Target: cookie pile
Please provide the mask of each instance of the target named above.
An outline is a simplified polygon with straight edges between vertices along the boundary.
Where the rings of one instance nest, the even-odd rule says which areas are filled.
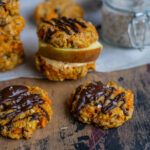
[[[23,29],[25,25],[25,21],[23,17],[19,15],[19,0],[0,0],[0,71],[4,71],[12,69],[23,62],[23,56],[24,54],[23,49],[23,45],[20,39],[20,34]]]

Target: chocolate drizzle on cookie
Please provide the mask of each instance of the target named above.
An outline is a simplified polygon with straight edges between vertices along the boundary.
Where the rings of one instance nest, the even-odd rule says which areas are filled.
[[[124,101],[124,99],[125,93],[122,93],[118,95],[113,99],[111,101],[108,105],[102,107],[102,112],[106,113],[111,110],[115,108],[120,100]]]
[[[21,113],[26,112],[28,110],[32,109],[34,106],[43,104],[44,102],[40,97],[38,94],[32,94],[29,92],[27,87],[18,85],[13,85],[15,86],[10,86],[0,91],[0,108],[1,110],[0,119],[4,119],[8,118],[10,119],[10,123],[14,118]],[[39,117],[36,116],[38,115],[33,114],[34,115],[30,117],[33,117],[34,119]]]
[[[59,18],[53,18],[52,20],[48,21],[43,19],[42,21],[45,23],[47,23],[54,27],[54,29],[53,30],[49,28],[48,29],[45,36],[43,37],[46,37],[42,39],[46,42],[50,40],[52,35],[56,33],[59,29],[60,30],[64,32],[69,35],[71,35],[75,33],[80,33],[80,28],[87,28],[86,24],[85,23],[80,21],[76,19],[69,18],[63,17]]]
[[[56,33],[56,31],[53,31],[49,28],[46,33],[47,34],[43,34],[44,36],[44,38],[43,38],[45,42],[49,42],[51,39],[52,35]]]
[[[78,87],[74,96],[73,100],[74,102],[77,98],[78,100],[76,111],[76,114],[79,114],[80,110],[87,104],[91,103],[93,101],[97,101],[98,99],[102,99],[96,104],[100,109],[101,107],[101,112],[105,114],[111,110],[117,107],[118,103],[121,101],[123,102],[120,107],[125,115],[126,115],[127,117],[128,113],[123,106],[125,103],[125,93],[123,92],[119,94],[114,98],[112,100],[111,96],[116,89],[114,87],[110,87],[105,85],[101,82],[93,82],[84,87],[85,86],[82,86]]]

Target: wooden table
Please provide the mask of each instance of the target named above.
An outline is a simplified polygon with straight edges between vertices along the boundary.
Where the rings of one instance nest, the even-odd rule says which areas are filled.
[[[48,91],[50,96],[53,101],[53,109],[54,113],[51,121],[45,129],[40,129],[33,135],[32,139],[28,140],[18,140],[18,141],[7,139],[1,137],[0,142],[0,150],[89,150],[100,150],[98,149],[107,150],[150,150],[150,65],[146,65],[141,67],[129,70],[107,73],[91,73],[85,78],[77,81],[55,82],[50,82],[46,80],[28,79],[22,78],[9,81],[1,82],[0,89],[6,86],[13,84],[20,84],[38,86]],[[83,124],[76,121],[71,116],[67,107],[67,102],[70,95],[79,84],[89,82],[87,81],[100,80],[104,82],[111,80],[117,82],[121,85],[134,91],[136,99],[135,100],[135,109],[133,119],[127,122],[122,126],[116,129],[107,130],[105,131],[93,126]]]

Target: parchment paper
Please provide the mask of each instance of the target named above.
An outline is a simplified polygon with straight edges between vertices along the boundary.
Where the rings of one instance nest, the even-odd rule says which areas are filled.
[[[23,15],[26,20],[27,24],[25,30],[21,33],[21,38],[24,44],[26,59],[24,64],[19,66],[15,69],[4,73],[0,73],[0,81],[17,78],[20,77],[26,77],[43,78],[43,77],[40,73],[36,71],[34,64],[34,55],[35,53],[38,49],[38,39],[36,33],[36,28],[33,17],[33,14],[35,6],[40,2],[42,2],[42,0],[21,0],[21,15]],[[102,53],[102,54],[97,61],[97,71],[103,72],[107,72],[119,70],[126,69],[150,63],[150,47],[146,47],[143,51],[140,51],[136,49],[123,49],[107,45],[103,42],[104,49]],[[99,0],[95,0],[93,4],[93,0],[78,0],[83,6],[85,8],[86,14],[85,18],[88,20],[93,22],[96,26],[100,24],[101,17],[100,12],[100,2]]]

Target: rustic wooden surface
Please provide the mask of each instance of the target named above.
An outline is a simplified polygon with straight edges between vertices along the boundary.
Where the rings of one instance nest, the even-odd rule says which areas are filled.
[[[93,73],[89,74],[86,78],[76,81],[67,81],[62,83],[58,82],[50,82],[46,80],[28,79],[17,79],[9,81],[0,82],[0,89],[6,86],[13,84],[21,84],[33,86],[39,86],[49,92],[49,96],[53,99],[53,108],[54,112],[52,120],[46,128],[37,130],[37,131],[30,140],[21,140],[17,141],[3,138],[2,136],[0,139],[0,150],[89,150],[100,150],[98,149],[107,150],[150,150],[150,65],[145,66],[129,70],[109,73]],[[133,90],[135,94],[135,109],[133,119],[129,121],[119,128],[110,130],[104,131],[96,127],[90,126],[85,125],[75,121],[73,119],[70,115],[69,111],[66,106],[69,97],[72,92],[79,84],[94,80],[100,80],[104,82],[111,80],[115,81],[127,88],[129,88]]]

